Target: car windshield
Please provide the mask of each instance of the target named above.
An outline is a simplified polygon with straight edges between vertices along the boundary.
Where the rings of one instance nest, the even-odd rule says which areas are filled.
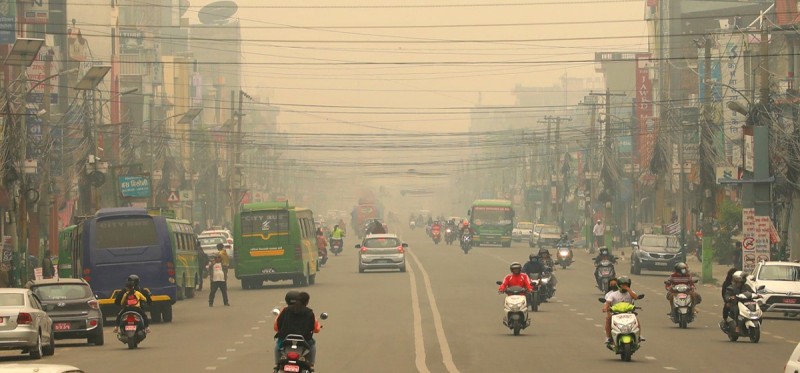
[[[640,247],[653,248],[663,249],[668,252],[678,252],[680,248],[677,237],[669,236],[643,236],[640,243],[639,242]]]
[[[521,229],[525,229],[529,230],[533,228],[533,224],[531,223],[530,223],[521,222],[517,224],[517,228]]]
[[[759,273],[758,280],[776,281],[800,281],[800,267],[796,266],[780,265],[764,265]]]
[[[51,284],[46,285],[35,286],[32,290],[42,301],[55,300],[72,300],[90,298],[92,294],[89,287],[82,284]]]
[[[14,294],[0,294],[0,307],[15,307],[24,306],[24,294],[12,293]]]
[[[365,241],[364,246],[368,248],[394,248],[400,246],[399,241],[395,238],[370,238]]]
[[[199,238],[202,247],[203,246],[214,246],[218,243],[223,243],[223,245],[226,241],[224,237],[220,236],[217,236],[213,237],[203,237]]]
[[[559,228],[557,227],[543,227],[540,229],[540,233],[545,234],[559,234],[560,232]]]

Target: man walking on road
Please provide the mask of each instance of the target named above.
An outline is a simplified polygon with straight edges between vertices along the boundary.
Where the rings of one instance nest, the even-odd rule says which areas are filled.
[[[226,277],[223,267],[221,256],[215,256],[209,272],[210,276],[211,284],[209,296],[209,307],[213,307],[215,296],[217,289],[221,290],[224,304],[226,306],[230,306],[228,299]]]
[[[605,246],[604,241],[604,237],[605,227],[599,218],[593,228],[594,242],[594,247],[596,248],[600,247]]]

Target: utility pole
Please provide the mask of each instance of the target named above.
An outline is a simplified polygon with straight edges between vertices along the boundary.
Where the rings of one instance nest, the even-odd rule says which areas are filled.
[[[58,251],[58,229],[57,206],[53,189],[52,191],[51,170],[52,162],[50,152],[42,156],[43,166],[43,172],[40,181],[40,205],[39,209],[42,219],[39,225],[46,228],[47,236],[47,248],[45,254],[47,258]],[[45,111],[44,115],[43,138],[47,142],[51,142],[50,136],[51,132],[51,84],[45,83],[43,87],[43,108]],[[45,56],[44,70],[46,74],[50,74],[52,65],[52,54],[48,52]]]
[[[605,230],[604,238],[606,247],[613,247],[613,236],[609,233],[612,231],[613,213],[613,193],[616,189],[611,187],[613,183],[612,176],[611,164],[613,160],[613,151],[611,117],[611,96],[627,96],[623,93],[612,94],[608,89],[603,93],[598,93],[590,92],[590,95],[599,96],[604,96],[605,102],[604,139],[603,164],[603,190],[606,197],[604,204],[604,214],[603,214]]]
[[[241,164],[241,154],[243,106],[243,100],[245,93],[240,86],[238,98],[238,111],[233,112],[237,121],[235,130],[233,136],[233,152],[230,163],[230,168],[228,173],[229,179],[229,194],[231,201],[231,218],[230,223],[233,224],[239,209],[239,206],[243,197],[242,182],[242,175],[238,168]]]
[[[703,88],[701,134],[699,153],[700,173],[700,185],[699,189],[702,215],[701,225],[702,239],[702,255],[703,283],[713,281],[711,263],[713,259],[713,249],[712,245],[713,235],[713,224],[715,213],[715,172],[714,168],[716,157],[714,150],[714,131],[711,82],[711,48],[714,41],[708,35],[703,39],[704,51],[704,63]]]

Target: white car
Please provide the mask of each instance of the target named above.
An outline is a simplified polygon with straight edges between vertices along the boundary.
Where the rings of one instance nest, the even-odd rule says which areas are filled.
[[[784,372],[787,373],[800,373],[800,344],[799,342],[794,350],[786,364]]]
[[[527,222],[519,221],[516,225],[512,231],[512,240],[515,242],[519,242],[528,241],[533,233],[533,229],[534,225],[532,222]]]
[[[10,363],[4,363],[0,368],[0,373],[84,373],[84,371],[74,366],[55,364],[32,364]]]
[[[197,237],[201,239],[205,237],[217,236],[221,235],[224,236],[227,242],[225,246],[225,250],[231,258],[233,254],[234,242],[232,233],[228,230],[224,229],[220,229],[218,230],[207,230],[203,232]]]
[[[762,310],[768,312],[782,312],[787,316],[800,314],[800,263],[770,261],[772,262],[761,262],[757,264],[752,274],[748,276],[746,285],[752,290],[762,285],[766,287],[758,293],[762,295]]]

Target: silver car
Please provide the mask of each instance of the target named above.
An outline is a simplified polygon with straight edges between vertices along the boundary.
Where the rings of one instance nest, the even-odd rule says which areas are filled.
[[[39,359],[43,356],[53,355],[55,350],[55,342],[52,321],[43,308],[36,295],[30,289],[0,288],[0,350],[21,350],[28,353],[32,359]]]
[[[398,237],[394,234],[375,234],[366,236],[361,244],[355,246],[359,250],[359,272],[363,273],[366,269],[399,269],[401,273],[406,271],[405,250],[408,246],[406,243],[402,243]]]

